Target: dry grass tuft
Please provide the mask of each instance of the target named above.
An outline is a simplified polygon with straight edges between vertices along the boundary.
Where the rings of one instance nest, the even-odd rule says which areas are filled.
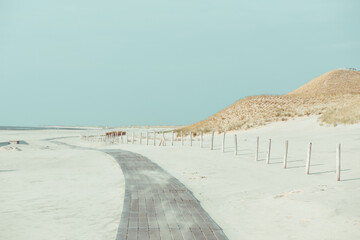
[[[328,109],[320,118],[321,121],[326,124],[336,126],[340,124],[353,124],[360,123],[360,98],[358,95],[357,98],[355,98],[347,102],[344,102],[342,106],[338,106],[331,108]]]

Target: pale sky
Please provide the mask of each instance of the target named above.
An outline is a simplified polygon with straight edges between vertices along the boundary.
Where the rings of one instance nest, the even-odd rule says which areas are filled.
[[[249,0],[115,0],[0,0],[0,98],[1,104],[0,125],[25,126],[58,125],[182,125],[194,123],[208,117],[238,100],[247,96],[265,94],[284,94],[291,91],[318,76],[333,69],[351,67],[360,68],[360,0],[304,0],[300,1],[282,0],[263,1]]]

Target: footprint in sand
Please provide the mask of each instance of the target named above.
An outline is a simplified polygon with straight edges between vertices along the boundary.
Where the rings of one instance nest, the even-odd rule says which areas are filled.
[[[295,190],[285,193],[277,195],[274,197],[275,199],[279,198],[288,197],[288,196],[302,192],[302,190]]]

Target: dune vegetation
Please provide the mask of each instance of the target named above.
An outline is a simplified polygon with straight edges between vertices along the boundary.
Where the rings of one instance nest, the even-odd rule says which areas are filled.
[[[264,95],[247,97],[238,101],[210,117],[204,120],[188,126],[178,129],[178,131],[183,131],[185,135],[190,132],[197,133],[201,131],[205,132],[215,131],[219,132],[252,128],[265,125],[272,122],[281,121],[285,121],[299,117],[318,115],[322,125],[323,124],[329,125],[348,124],[360,123],[360,72],[347,70],[334,70],[316,78],[308,83],[286,95]]]

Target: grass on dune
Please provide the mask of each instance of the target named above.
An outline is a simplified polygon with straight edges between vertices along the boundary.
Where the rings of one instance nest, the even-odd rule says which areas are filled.
[[[360,95],[356,94],[338,95],[335,94],[331,95],[307,96],[267,96],[267,95],[248,97],[238,101],[227,108],[204,120],[189,126],[179,129],[178,132],[183,131],[186,136],[190,131],[194,133],[201,131],[205,133],[213,131],[221,132],[235,130],[248,129],[265,125],[272,122],[285,121],[299,117],[308,116],[320,115],[320,121],[325,124],[334,125],[351,123],[351,124],[360,122],[360,103]]]

